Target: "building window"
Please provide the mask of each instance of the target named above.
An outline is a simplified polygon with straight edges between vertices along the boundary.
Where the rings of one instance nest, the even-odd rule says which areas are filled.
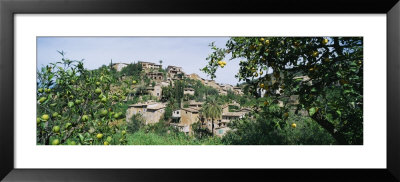
[[[179,111],[177,111],[177,114],[179,114]]]

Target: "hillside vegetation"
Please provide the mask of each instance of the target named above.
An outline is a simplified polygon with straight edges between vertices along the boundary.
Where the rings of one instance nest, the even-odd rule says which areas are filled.
[[[202,70],[213,78],[217,69],[223,69],[227,63],[223,60],[227,54],[232,54],[232,59],[242,59],[237,77],[244,83],[236,85],[243,91],[242,95],[230,90],[223,94],[213,86],[207,85],[201,80],[179,75],[179,79],[169,77],[167,69],[144,69],[141,64],[132,63],[117,71],[111,63],[94,70],[88,70],[82,61],[70,60],[61,52],[61,60],[41,68],[37,73],[37,145],[286,145],[363,144],[362,105],[362,38],[332,38],[231,38],[227,43],[226,48],[218,48],[211,44],[213,52],[207,59],[207,65]],[[185,133],[175,127],[172,116],[174,111],[188,107],[192,101],[204,103],[199,111],[201,116],[209,120],[213,127],[207,128],[201,121],[191,124],[192,132]],[[147,124],[139,113],[127,119],[127,109],[133,104],[150,102],[165,103],[165,111],[157,123]],[[223,136],[215,136],[215,128],[221,125],[222,107],[228,105],[229,112],[237,112],[247,109],[246,114],[238,119],[233,119],[226,125],[229,129]],[[154,97],[147,89],[161,83],[146,76],[150,72],[156,72],[163,75],[163,82],[169,83],[163,85],[160,97]],[[183,94],[186,88],[194,89],[194,94]]]

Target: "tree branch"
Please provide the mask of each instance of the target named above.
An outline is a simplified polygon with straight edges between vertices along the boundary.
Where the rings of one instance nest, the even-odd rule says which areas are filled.
[[[317,123],[329,132],[339,145],[349,145],[349,144],[343,134],[342,134],[335,129],[334,125],[330,122],[322,115],[320,111],[317,111],[311,118],[317,122]]]

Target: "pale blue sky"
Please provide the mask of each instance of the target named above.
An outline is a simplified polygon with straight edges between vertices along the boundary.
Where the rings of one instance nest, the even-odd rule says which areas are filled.
[[[158,63],[159,60],[163,60],[163,67],[170,65],[181,66],[186,74],[196,73],[202,77],[210,79],[203,73],[199,69],[204,67],[207,63],[205,59],[212,51],[208,45],[214,41],[218,47],[225,47],[225,44],[229,37],[37,37],[37,66],[41,67],[47,64],[61,60],[61,56],[57,50],[66,52],[66,58],[77,60],[85,59],[84,64],[86,68],[91,69],[97,68],[104,64],[109,65],[111,58],[114,63],[120,62],[125,63],[137,62],[138,60]],[[239,69],[239,61],[230,61],[226,58],[227,64],[223,69],[219,69],[216,74],[218,78],[214,79],[219,83],[228,83],[234,85],[239,81],[234,77],[237,73]]]

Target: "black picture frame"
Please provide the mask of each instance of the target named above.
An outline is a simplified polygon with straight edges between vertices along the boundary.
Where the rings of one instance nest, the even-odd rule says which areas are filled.
[[[241,181],[265,180],[280,181],[400,181],[400,138],[399,107],[400,99],[399,95],[400,61],[400,38],[399,34],[400,28],[400,3],[396,0],[379,1],[347,0],[324,1],[318,0],[305,0],[301,1],[287,0],[249,0],[244,2],[237,0],[196,0],[192,1],[176,0],[163,1],[159,0],[135,0],[131,1],[123,0],[116,1],[111,0],[15,0],[0,0],[0,120],[0,179],[7,181],[226,181],[231,179]],[[316,17],[320,13],[378,13],[387,15],[387,169],[381,169],[100,169],[14,169],[14,124],[14,14],[30,14],[34,13],[66,13],[70,14],[105,13],[192,13],[237,13],[241,14],[254,13],[314,13]]]

